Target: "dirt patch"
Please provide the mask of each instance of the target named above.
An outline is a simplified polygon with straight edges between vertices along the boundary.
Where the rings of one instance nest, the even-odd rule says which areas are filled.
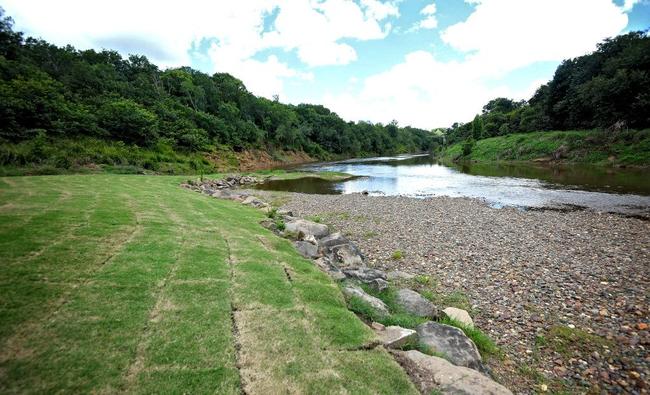
[[[265,150],[256,150],[245,150],[241,152],[226,151],[214,152],[206,155],[206,159],[213,164],[213,166],[221,171],[249,171],[269,169],[283,166],[313,162],[316,160],[303,152],[295,151],[275,151],[271,153]]]

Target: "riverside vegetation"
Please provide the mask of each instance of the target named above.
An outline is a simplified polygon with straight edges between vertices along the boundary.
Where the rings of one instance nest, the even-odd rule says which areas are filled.
[[[0,164],[5,174],[34,174],[106,170],[122,172],[149,172],[181,174],[207,172],[237,166],[243,152],[255,150],[252,160],[263,150],[268,160],[277,163],[298,153],[298,161],[395,153],[420,152],[435,149],[442,140],[428,131],[410,127],[399,127],[395,121],[387,125],[362,122],[347,122],[323,106],[306,104],[288,105],[252,95],[240,80],[228,74],[218,73],[210,76],[188,67],[160,70],[145,57],[134,55],[125,60],[115,51],[77,50],[71,46],[61,47],[13,31],[11,19],[4,16],[0,9],[0,120],[4,126],[0,129]]]

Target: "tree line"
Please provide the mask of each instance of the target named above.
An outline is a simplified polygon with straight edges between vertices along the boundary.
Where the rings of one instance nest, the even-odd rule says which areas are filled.
[[[465,123],[456,123],[445,131],[449,143],[465,140],[475,140],[514,133],[554,130],[577,130],[592,129],[615,130],[623,128],[642,129],[650,127],[650,38],[646,32],[632,32],[627,34],[604,40],[593,53],[564,61],[558,66],[551,81],[541,86],[528,101],[516,101],[506,98],[497,98],[488,102],[472,121]]]
[[[78,50],[71,46],[58,47],[43,40],[25,36],[13,30],[13,22],[0,8],[0,123],[0,142],[16,143],[36,138],[54,139],[87,136],[146,147],[163,144],[178,150],[193,152],[209,151],[216,147],[229,147],[236,151],[252,148],[303,151],[315,157],[348,156],[429,151],[440,145],[441,137],[426,130],[399,126],[394,122],[387,125],[364,122],[347,122],[324,106],[307,104],[289,105],[252,95],[240,80],[226,73],[206,74],[188,67],[161,70],[144,56],[132,55],[125,59],[115,51]]]

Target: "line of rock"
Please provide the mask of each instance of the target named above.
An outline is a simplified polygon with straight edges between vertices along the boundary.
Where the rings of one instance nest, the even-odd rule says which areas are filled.
[[[419,325],[415,330],[394,326],[385,326],[374,321],[371,325],[381,343],[405,369],[420,391],[426,393],[436,390],[444,394],[487,394],[491,395],[512,394],[509,390],[490,378],[475,344],[458,328],[433,321],[446,316],[469,326],[473,326],[472,319],[465,310],[450,307],[441,310],[417,292],[403,287],[397,291],[396,303],[407,313],[432,320]],[[331,233],[327,225],[294,217],[292,212],[280,210],[273,213],[277,219],[268,218],[260,224],[282,237],[292,239],[296,250],[304,257],[310,259],[321,269],[337,281],[344,281],[342,291],[347,298],[357,297],[369,305],[380,315],[390,315],[389,309],[383,301],[365,292],[358,284],[365,284],[372,289],[382,291],[389,287],[389,281],[409,279],[414,276],[403,272],[386,272],[368,267],[364,256],[357,246],[339,232]],[[232,176],[225,179],[181,184],[181,186],[218,198],[234,200],[263,210],[268,213],[275,209],[257,197],[230,189],[237,186],[249,185],[261,181],[253,177]],[[416,350],[401,351],[406,345],[419,343],[445,357],[431,356]]]

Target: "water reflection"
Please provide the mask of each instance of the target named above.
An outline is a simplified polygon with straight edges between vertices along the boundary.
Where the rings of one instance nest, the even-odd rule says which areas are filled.
[[[259,186],[264,189],[324,194],[355,193],[365,191],[375,195],[401,195],[417,197],[442,196],[462,196],[484,199],[495,206],[511,205],[526,207],[540,207],[574,205],[589,207],[603,211],[650,212],[650,178],[646,170],[608,169],[591,166],[545,166],[537,164],[468,164],[440,163],[428,156],[403,156],[362,159],[305,166],[300,170],[345,172],[359,177],[341,182],[332,182],[313,177],[294,180],[272,181]]]

